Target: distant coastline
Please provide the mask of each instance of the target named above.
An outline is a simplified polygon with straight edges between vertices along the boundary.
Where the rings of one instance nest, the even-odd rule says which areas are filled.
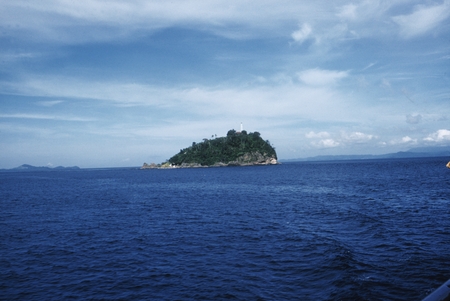
[[[445,157],[447,161],[450,160],[450,147],[426,147],[422,148],[414,148],[407,151],[377,155],[366,154],[364,155],[324,155],[302,158],[282,159],[278,159],[278,161],[266,162],[255,162],[247,165],[268,165],[280,163],[298,162],[337,161],[367,160],[388,159],[399,159],[437,157]],[[1,172],[17,172],[40,171],[71,171],[82,170],[79,166],[74,166],[67,167],[61,166],[54,167],[44,166],[35,166],[27,164],[24,164],[17,167],[8,169],[9,168],[0,169]],[[207,166],[185,164],[188,165],[182,167],[205,167]],[[140,169],[140,166],[134,166],[132,167],[125,167],[127,168]],[[162,167],[155,164],[149,168],[155,168]],[[125,168],[123,167],[111,167],[102,169],[121,168]],[[224,164],[218,164],[215,166],[227,166]],[[166,168],[172,168],[174,167],[164,166]],[[96,168],[87,168],[90,169],[98,169]],[[233,166],[240,166],[237,164]]]
[[[9,169],[1,169],[1,171],[19,172],[34,171],[51,171],[70,170],[79,170],[81,169],[77,166],[68,167],[60,166],[55,167],[43,166],[35,166],[27,164],[23,164],[23,165],[13,168]]]
[[[322,155],[304,158],[284,159],[278,160],[281,162],[294,162],[317,161],[336,161],[359,160],[384,159],[407,158],[415,158],[438,157],[450,157],[450,147],[446,146],[441,147],[428,147],[414,148],[407,151],[402,151],[394,153],[390,153],[378,155],[364,154],[366,155]]]

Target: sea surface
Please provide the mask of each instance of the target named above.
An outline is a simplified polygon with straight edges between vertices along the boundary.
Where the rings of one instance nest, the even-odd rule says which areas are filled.
[[[0,300],[421,300],[450,278],[450,170],[444,166],[450,158],[410,159],[288,163],[272,166],[158,170],[120,169],[83,169],[79,171],[0,172]]]

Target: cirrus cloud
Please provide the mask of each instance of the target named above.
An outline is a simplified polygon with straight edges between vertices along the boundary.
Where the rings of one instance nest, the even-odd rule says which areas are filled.
[[[79,122],[87,122],[96,121],[96,119],[82,117],[66,116],[51,115],[37,114],[29,114],[20,113],[16,114],[0,114],[0,118],[9,119],[28,119],[49,120],[70,121]]]
[[[300,72],[297,74],[300,81],[308,85],[315,86],[324,86],[331,85],[335,84],[338,80],[342,79],[348,76],[348,71],[343,71],[327,70],[317,68],[311,69]]]
[[[392,20],[400,26],[400,33],[403,37],[408,38],[415,37],[423,34],[435,28],[442,22],[450,16],[450,1],[446,0],[440,5],[428,7],[421,5],[416,6],[415,11],[408,15],[402,15],[393,17]]]

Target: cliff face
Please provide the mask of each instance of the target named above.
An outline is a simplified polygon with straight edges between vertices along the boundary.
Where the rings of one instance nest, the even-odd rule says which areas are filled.
[[[225,137],[221,137],[209,140],[204,138],[202,143],[193,143],[190,147],[180,150],[180,152],[172,157],[166,162],[158,165],[153,163],[149,165],[145,163],[142,169],[157,168],[173,168],[196,167],[205,167],[212,166],[216,167],[225,166],[271,165],[278,164],[275,149],[271,146],[269,141],[264,141],[258,132],[252,133],[248,133],[244,131],[238,132],[230,130]]]
[[[276,157],[277,156],[269,156],[266,154],[261,154],[260,152],[256,151],[254,152],[247,153],[239,157],[234,161],[230,161],[227,165],[241,165],[239,166],[248,165],[271,165],[278,164]]]

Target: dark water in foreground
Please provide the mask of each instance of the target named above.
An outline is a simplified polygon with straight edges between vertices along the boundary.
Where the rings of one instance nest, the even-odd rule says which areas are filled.
[[[420,300],[450,277],[450,171],[445,166],[449,158],[424,159],[360,161],[356,162],[288,163],[278,166],[164,170],[142,170],[120,169],[40,172],[0,173],[0,300],[120,299],[132,300]]]

